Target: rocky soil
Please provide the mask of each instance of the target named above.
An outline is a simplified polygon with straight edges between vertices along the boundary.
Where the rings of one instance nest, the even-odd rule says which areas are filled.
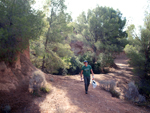
[[[47,79],[52,85],[52,89],[51,93],[35,99],[31,104],[30,102],[30,107],[24,109],[24,113],[146,113],[150,112],[147,109],[135,106],[127,101],[120,99],[112,97],[110,93],[105,91],[100,88],[98,81],[103,80],[115,80],[117,84],[118,91],[123,92],[123,90],[132,79],[133,75],[131,69],[128,64],[128,60],[124,54],[116,58],[115,62],[119,68],[120,69],[112,69],[110,70],[111,72],[107,74],[97,74],[95,75],[95,79],[97,82],[98,86],[94,89],[93,89],[91,84],[89,87],[89,93],[85,95],[84,88],[84,82],[80,80],[80,76],[79,75],[71,76],[62,76],[46,75]],[[53,82],[51,82],[52,80],[53,78]]]

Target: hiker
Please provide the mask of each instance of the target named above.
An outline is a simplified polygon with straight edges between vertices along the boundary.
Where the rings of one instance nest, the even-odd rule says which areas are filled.
[[[92,74],[92,80],[94,80],[94,75],[92,68],[90,65],[89,66],[87,61],[84,61],[84,66],[82,68],[80,76],[81,76],[81,78],[82,78],[82,73],[84,77],[84,84],[85,84],[85,93],[88,94],[88,88],[90,83],[90,70]],[[82,80],[82,79],[81,80]]]

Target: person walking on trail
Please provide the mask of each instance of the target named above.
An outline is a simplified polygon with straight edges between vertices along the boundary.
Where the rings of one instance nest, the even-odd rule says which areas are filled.
[[[89,63],[86,61],[84,61],[84,65],[81,70],[81,75],[80,75],[82,79],[82,73],[84,77],[85,91],[85,93],[88,94],[88,89],[90,82],[90,71],[92,74],[92,80],[94,80],[94,74],[91,66],[87,64]]]

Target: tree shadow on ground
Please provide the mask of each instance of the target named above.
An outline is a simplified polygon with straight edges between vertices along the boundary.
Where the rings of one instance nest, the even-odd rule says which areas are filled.
[[[39,98],[38,97],[33,95],[34,94],[29,93],[28,89],[28,85],[27,82],[28,84],[27,80],[26,83],[20,83],[18,87],[16,88],[18,89],[12,90],[9,92],[0,91],[0,113],[5,113],[7,112],[3,112],[4,107],[7,105],[9,105],[11,108],[11,112],[9,113],[41,113],[41,112],[38,105],[34,104],[34,105],[32,109],[29,109],[33,102],[35,98]],[[41,101],[42,101],[45,99],[43,98]],[[42,96],[45,97],[45,95]]]

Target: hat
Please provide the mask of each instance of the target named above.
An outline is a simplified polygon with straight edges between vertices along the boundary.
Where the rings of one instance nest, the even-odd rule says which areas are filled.
[[[86,63],[87,62],[88,63],[86,60],[83,62]]]

